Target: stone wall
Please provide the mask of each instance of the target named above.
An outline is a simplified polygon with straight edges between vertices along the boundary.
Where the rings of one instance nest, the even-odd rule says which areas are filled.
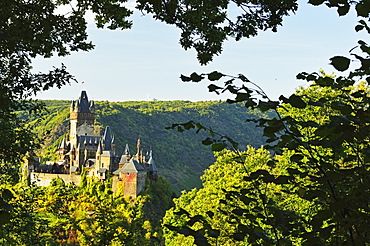
[[[61,174],[43,173],[39,173],[31,172],[30,176],[31,180],[31,182],[36,184],[38,186],[46,186],[50,185],[51,180],[58,177],[63,179],[65,183],[73,183],[77,185],[79,185],[81,180],[81,176],[80,175],[68,174]]]

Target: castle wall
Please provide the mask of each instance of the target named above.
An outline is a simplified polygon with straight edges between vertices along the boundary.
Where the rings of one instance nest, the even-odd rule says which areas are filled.
[[[130,197],[136,198],[137,196],[137,174],[135,173],[120,173],[121,182],[124,183],[124,195],[127,196],[132,196]]]
[[[137,190],[137,194],[138,196],[140,192],[144,190],[145,186],[146,172],[139,172],[138,175]]]
[[[81,180],[81,175],[62,174],[42,173],[38,173],[32,172],[30,176],[31,180],[31,183],[35,183],[38,186],[46,186],[50,185],[51,180],[58,177],[63,179],[65,183],[73,183],[77,185],[79,185]]]
[[[124,196],[130,196],[136,198],[140,193],[140,192],[144,190],[145,186],[146,172],[139,172],[137,173],[121,173],[119,174],[119,178],[115,176],[113,179],[112,189],[114,193],[115,192],[120,188],[118,187],[122,187],[123,189]]]

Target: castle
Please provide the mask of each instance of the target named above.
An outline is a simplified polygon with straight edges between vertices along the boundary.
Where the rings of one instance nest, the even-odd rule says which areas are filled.
[[[112,135],[109,125],[106,127],[103,136],[98,135],[94,135],[95,105],[93,101],[88,99],[86,91],[82,91],[78,100],[72,102],[70,108],[70,129],[69,140],[64,137],[61,143],[58,147],[58,154],[59,160],[51,165],[39,165],[41,166],[28,165],[33,173],[35,182],[42,186],[48,183],[41,179],[49,179],[54,176],[58,176],[66,182],[79,182],[81,171],[85,169],[88,177],[95,177],[103,182],[107,179],[108,175],[113,175],[113,191],[115,191],[121,186],[125,196],[136,197],[144,188],[146,178],[156,182],[158,170],[154,162],[151,151],[144,155],[139,138],[137,145],[137,154],[131,155],[127,143],[123,155],[119,156],[116,149],[115,139]]]

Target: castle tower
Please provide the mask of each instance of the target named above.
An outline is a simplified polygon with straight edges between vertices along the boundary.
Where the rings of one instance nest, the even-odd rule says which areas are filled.
[[[96,165],[99,167],[101,167],[101,154],[103,153],[102,150],[102,146],[101,141],[99,141],[98,146],[96,153]]]
[[[70,109],[70,140],[73,145],[77,146],[77,140],[78,136],[83,135],[90,135],[90,136],[94,135],[94,130],[95,110],[95,106],[93,101],[89,101],[87,96],[86,91],[82,91],[80,96],[77,101],[72,101]]]
[[[157,176],[158,170],[153,159],[152,154],[152,149],[150,152],[150,156],[146,166],[147,166],[147,167],[149,174],[149,179],[155,181],[157,181],[158,175]]]
[[[105,168],[110,171],[114,170],[116,167],[112,166],[114,165],[115,154],[112,149],[112,137],[109,126],[107,126],[103,137],[101,141],[102,147],[102,153],[100,157],[100,168]]]
[[[61,160],[65,159],[65,156],[69,149],[68,146],[67,142],[65,138],[66,137],[64,137],[58,149],[59,159]]]

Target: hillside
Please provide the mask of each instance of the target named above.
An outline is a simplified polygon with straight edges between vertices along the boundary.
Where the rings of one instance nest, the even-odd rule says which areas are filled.
[[[126,144],[129,145],[131,153],[136,153],[136,140],[141,137],[141,143],[144,150],[153,150],[153,156],[161,175],[171,183],[176,192],[186,189],[190,189],[200,185],[199,177],[208,166],[215,161],[210,147],[202,145],[201,141],[207,137],[207,133],[202,132],[198,134],[193,131],[186,131],[181,133],[175,130],[164,129],[174,123],[183,123],[193,120],[201,123],[205,126],[211,126],[216,131],[231,137],[243,146],[250,145],[258,147],[263,144],[262,132],[250,123],[246,123],[244,119],[255,117],[258,112],[248,112],[242,105],[211,101],[205,102],[173,101],[146,101],[124,102],[95,102],[96,110],[96,132],[102,131],[109,124],[116,141],[118,154],[121,155]],[[69,127],[69,101],[43,101],[47,106],[48,112],[42,119],[34,122],[34,129],[44,140],[44,148],[38,153],[44,157],[52,160],[56,158],[56,147],[68,131]]]

